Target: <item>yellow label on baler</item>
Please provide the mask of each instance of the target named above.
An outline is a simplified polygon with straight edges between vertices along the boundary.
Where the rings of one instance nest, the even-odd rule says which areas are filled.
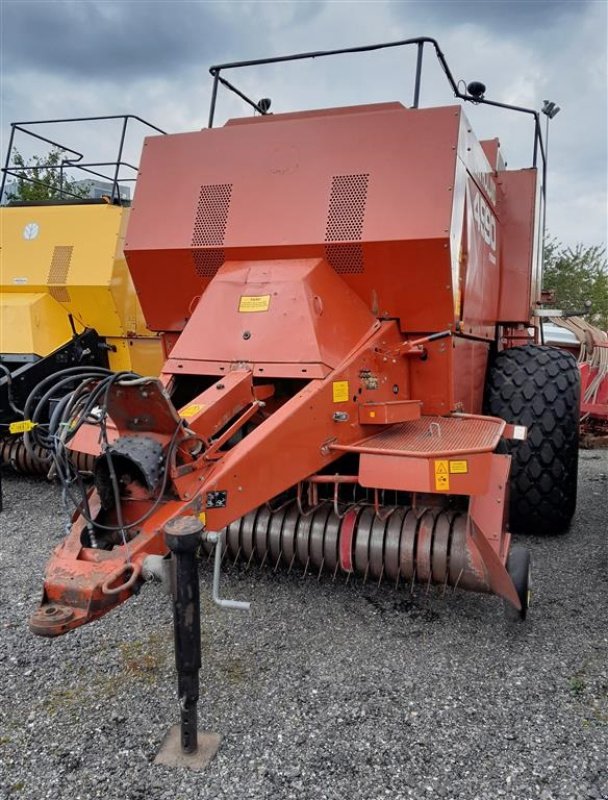
[[[203,410],[206,406],[199,404],[190,404],[184,408],[179,412],[179,416],[184,419],[188,419],[194,417]]]
[[[450,473],[455,474],[468,474],[468,460],[456,460],[449,462],[449,469]]]
[[[333,402],[336,403],[348,402],[350,393],[349,392],[349,381],[334,381],[332,384],[332,390]]]
[[[434,460],[435,489],[437,491],[449,491],[450,486],[449,475],[449,468],[447,460]]]
[[[198,518],[200,522],[204,525],[206,525],[206,512],[201,512],[198,514]]]
[[[265,295],[261,296],[240,296],[238,311],[242,313],[261,312],[266,312],[269,308],[271,296],[269,295]]]
[[[30,420],[23,420],[21,421],[17,421],[9,424],[9,433],[13,434],[29,432],[31,430],[38,424]]]

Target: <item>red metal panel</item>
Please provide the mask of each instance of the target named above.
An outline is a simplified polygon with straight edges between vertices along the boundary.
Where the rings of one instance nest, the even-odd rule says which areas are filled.
[[[229,262],[223,266],[198,303],[190,320],[172,351],[165,372],[178,372],[182,361],[266,364],[264,375],[285,376],[285,365],[302,365],[297,377],[323,377],[323,368],[335,368],[358,342],[373,329],[375,318],[361,300],[325,262],[319,259],[279,260],[264,262]]]
[[[539,299],[540,285],[539,267],[536,256],[536,243],[534,223],[537,200],[537,169],[527,169],[518,171],[500,173],[499,180],[498,212],[501,226],[501,273],[498,318],[501,322],[528,323],[535,303]]]
[[[483,397],[489,347],[488,343],[475,341],[458,337],[452,337],[454,351],[453,356],[454,364],[453,375],[454,397],[456,407],[465,412],[477,414],[482,412]]]
[[[426,331],[439,330],[453,323],[449,238],[460,109],[453,107],[412,111],[396,105],[291,115],[194,133],[147,139],[125,249],[149,326],[156,330],[181,330],[195,300],[223,260],[327,257],[374,314],[400,318],[404,329]],[[348,224],[330,224],[342,202],[330,209],[335,177],[362,178],[351,183],[359,194],[355,205],[364,204],[363,223],[342,240],[335,238]],[[348,202],[344,212],[347,218],[354,203]],[[432,297],[432,302],[420,303],[420,296]]]
[[[420,401],[413,400],[409,401],[392,401],[381,403],[366,403],[359,406],[359,422],[362,424],[383,425],[407,422],[408,421],[419,419],[421,414],[421,405]]]
[[[473,179],[469,177],[466,184],[466,214],[467,236],[466,270],[464,282],[462,302],[462,329],[464,333],[484,336],[489,339],[494,339],[499,297],[498,230],[498,220],[490,202]]]
[[[427,356],[424,360],[414,357],[409,360],[411,383],[411,399],[421,399],[423,403],[422,414],[446,414],[455,409],[454,390],[452,378],[453,368],[453,348],[449,338],[428,343],[425,347]]]
[[[364,453],[360,456],[359,481],[361,485],[370,488],[377,488],[426,493],[439,493],[465,495],[482,495],[488,491],[488,477],[492,455],[488,453],[467,455],[466,459],[459,457],[454,460],[384,454],[379,450],[375,453]],[[458,469],[466,462],[467,472],[450,473],[450,464],[456,463]],[[437,476],[447,474],[447,482],[443,484],[437,480]],[[443,468],[445,462],[447,473],[436,471]]]

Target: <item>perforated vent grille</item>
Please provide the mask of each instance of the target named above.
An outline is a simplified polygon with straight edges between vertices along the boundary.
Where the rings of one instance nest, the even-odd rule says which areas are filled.
[[[325,246],[325,256],[327,261],[338,274],[351,274],[362,273],[364,270],[362,246],[356,243],[351,244],[329,244]]]
[[[68,276],[73,250],[73,246],[56,246],[54,249],[47,278],[47,284],[49,284],[49,294],[55,299],[60,302],[70,302],[70,296],[67,287],[55,284],[65,284]]]
[[[59,302],[67,303],[71,302],[71,297],[67,288],[65,287],[49,286],[49,293],[53,298]]]
[[[192,246],[223,246],[232,189],[232,184],[211,184],[201,186],[192,239]]]
[[[325,237],[325,253],[327,261],[338,274],[362,273],[364,269],[362,245],[356,243],[362,236],[369,179],[369,174],[333,176]]]
[[[68,273],[71,261],[73,246],[56,246],[54,249],[47,280],[48,283],[65,283]]]
[[[225,254],[223,249],[211,249],[207,250],[192,251],[192,255],[194,263],[196,275],[200,278],[212,278],[216,273],[225,260]]]
[[[200,278],[212,278],[225,260],[225,255],[223,247],[233,184],[209,184],[201,186],[191,243],[193,247],[206,247],[214,249],[202,250],[192,250],[192,256],[196,275]]]

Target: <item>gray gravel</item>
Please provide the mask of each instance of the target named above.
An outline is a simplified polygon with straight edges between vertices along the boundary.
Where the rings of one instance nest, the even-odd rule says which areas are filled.
[[[0,798],[142,800],[201,798],[420,798],[577,800],[581,798],[608,798],[608,541],[606,499],[608,492],[608,451],[582,453],[579,508],[572,530],[560,539],[524,540],[533,553],[534,604],[526,624],[508,627],[499,599],[458,592],[407,593],[298,576],[232,569],[223,582],[225,595],[254,601],[252,615],[217,610],[208,603],[210,566],[202,569],[204,604],[201,724],[224,736],[219,754],[204,774],[152,765],[164,733],[177,720],[170,603],[157,586],[146,586],[139,596],[100,621],[52,642],[31,636],[25,622],[39,599],[43,567],[63,524],[57,487],[38,481],[5,476],[2,526],[0,601]]]

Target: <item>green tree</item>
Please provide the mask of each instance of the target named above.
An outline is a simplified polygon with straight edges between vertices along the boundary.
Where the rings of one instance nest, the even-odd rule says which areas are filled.
[[[545,264],[543,278],[543,289],[555,291],[557,308],[567,311],[584,311],[586,300],[591,302],[590,313],[587,318],[591,323],[604,330],[608,329],[608,265],[605,245],[585,246],[579,243],[574,247],[566,247],[555,239],[549,239],[545,246]]]
[[[58,148],[54,148],[45,156],[35,156],[27,162],[17,150],[13,148],[13,159],[12,166],[17,168],[12,174],[16,182],[16,188],[7,194],[8,201],[37,202],[61,199],[68,199],[72,197],[82,198],[88,196],[89,188],[87,184],[79,185],[60,168],[63,158],[64,151]]]

